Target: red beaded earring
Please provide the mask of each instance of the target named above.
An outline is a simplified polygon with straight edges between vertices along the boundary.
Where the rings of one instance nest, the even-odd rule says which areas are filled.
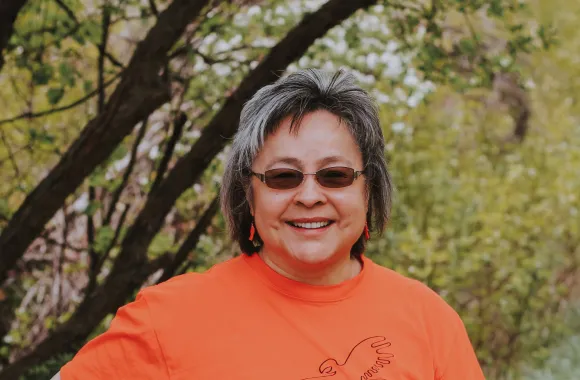
[[[253,241],[255,233],[255,228],[253,222],[251,225],[249,239],[251,241]]]
[[[370,238],[369,230],[368,228],[368,224],[365,223],[364,231],[365,237],[368,241]]]

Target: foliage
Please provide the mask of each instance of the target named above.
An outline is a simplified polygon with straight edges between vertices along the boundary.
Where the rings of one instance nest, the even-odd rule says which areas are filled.
[[[468,105],[462,105],[463,114],[456,114],[451,94],[438,94],[438,99],[408,115],[405,123],[395,122],[388,133],[390,163],[394,181],[398,188],[391,227],[384,238],[373,242],[368,253],[379,262],[400,272],[421,280],[440,292],[462,316],[468,328],[479,357],[487,370],[489,378],[496,378],[524,359],[539,359],[547,354],[545,349],[562,335],[563,327],[559,317],[562,300],[569,295],[568,278],[562,273],[579,263],[580,227],[575,216],[580,208],[580,201],[575,190],[580,187],[576,171],[580,164],[580,156],[568,149],[568,143],[579,144],[580,134],[571,131],[564,142],[546,131],[541,135],[529,136],[521,147],[510,147],[503,151],[497,146],[502,140],[492,136],[501,129],[471,113]],[[572,125],[564,125],[564,129],[571,130]]]
[[[558,0],[552,5],[507,1],[443,1],[431,2],[384,2],[355,14],[314,43],[302,58],[288,67],[289,72],[303,67],[350,68],[378,101],[388,143],[387,153],[397,190],[392,224],[384,237],[373,239],[367,255],[407,275],[420,279],[439,291],[462,315],[490,380],[516,376],[522,360],[540,364],[565,331],[560,312],[574,282],[580,236],[577,216],[580,156],[573,148],[580,143],[577,56],[556,43],[553,25],[559,25],[558,38],[579,42],[570,3]],[[325,1],[241,1],[213,2],[186,30],[169,54],[165,70],[172,83],[172,100],[148,116],[85,181],[84,185],[71,195],[27,251],[4,286],[11,303],[10,313],[0,313],[0,321],[11,326],[0,347],[2,365],[16,361],[68,320],[91,289],[107,280],[122,252],[121,244],[155,189],[202,135],[219,108],[231,100],[239,84],[289,31]],[[40,179],[61,159],[88,121],[98,115],[128,64],[134,49],[170,2],[109,1],[92,4],[79,0],[28,3],[19,16],[0,77],[0,101],[4,105],[0,121],[0,233]],[[161,230],[144,249],[150,264],[175,255],[216,195],[227,149],[215,157],[207,157],[207,169],[197,183],[178,197]],[[176,272],[201,271],[238,252],[226,236],[223,217],[217,214]],[[46,378],[69,357],[65,353],[32,369],[25,379]],[[155,268],[143,285],[156,283],[167,265]],[[106,328],[110,316],[93,329],[93,336]],[[526,129],[517,133],[518,119]],[[124,295],[130,300],[136,288]]]
[[[42,380],[51,379],[60,369],[65,363],[72,359],[73,355],[71,354],[62,354],[50,359],[46,361],[40,365],[32,367],[27,373],[21,376],[19,380]]]
[[[569,322],[574,332],[570,335],[566,337],[563,341],[550,351],[549,357],[541,368],[532,368],[529,366],[526,368],[523,376],[525,380],[564,380],[580,378],[580,363],[577,361],[580,356],[580,334],[577,333],[580,329],[580,308],[575,304],[571,309],[568,316]]]

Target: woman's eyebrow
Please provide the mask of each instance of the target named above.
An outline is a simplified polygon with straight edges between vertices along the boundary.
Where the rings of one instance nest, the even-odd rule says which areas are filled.
[[[317,162],[320,167],[330,163],[343,162],[351,166],[352,166],[352,162],[345,157],[343,156],[335,155],[331,155],[333,156],[328,156],[321,159]]]
[[[266,170],[270,169],[273,166],[277,164],[282,163],[288,164],[297,167],[302,168],[303,164],[301,160],[297,158],[288,156],[281,156],[279,157],[274,157],[274,158],[269,164],[266,168]]]
[[[288,164],[300,168],[304,168],[304,163],[299,159],[295,157],[287,156],[280,156],[273,159],[267,167],[266,170],[270,169],[273,166],[280,163]],[[322,167],[330,163],[343,162],[347,164],[352,166],[352,162],[345,157],[337,155],[331,155],[317,160],[317,166]]]

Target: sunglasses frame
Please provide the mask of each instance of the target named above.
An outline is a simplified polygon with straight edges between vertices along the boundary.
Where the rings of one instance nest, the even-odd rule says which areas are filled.
[[[268,186],[266,182],[266,173],[271,170],[279,170],[277,169],[271,169],[263,173],[258,173],[251,171],[251,174],[255,176],[269,188],[280,190],[290,190],[295,189],[299,187],[303,184],[305,179],[307,175],[314,175],[317,183],[321,186],[328,189],[333,189],[344,188],[352,185],[357,178],[364,174],[364,170],[357,171],[353,168],[348,167],[344,166],[334,166],[321,169],[314,173],[304,173],[299,170],[290,168],[279,168],[281,169],[285,169],[301,173],[303,177],[301,182],[297,186],[285,189],[283,188],[276,188]],[[317,175],[320,171],[332,169],[334,168],[344,168],[352,170],[354,174],[353,180],[349,185],[337,187],[328,187],[323,185],[318,179]]]

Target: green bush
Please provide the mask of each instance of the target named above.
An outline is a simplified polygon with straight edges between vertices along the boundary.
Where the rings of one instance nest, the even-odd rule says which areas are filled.
[[[47,380],[52,378],[60,369],[63,365],[72,359],[73,354],[63,354],[52,358],[46,361],[39,365],[33,367],[25,374],[21,376],[19,380]]]
[[[568,338],[559,346],[552,350],[549,358],[546,363],[544,368],[533,370],[529,369],[525,371],[524,380],[565,380],[580,379],[580,334]]]
[[[576,174],[580,163],[580,152],[568,148],[580,144],[580,136],[571,125],[559,124],[571,132],[565,136],[547,131],[529,135],[523,144],[503,145],[502,134],[509,133],[510,121],[499,114],[478,119],[478,108],[450,108],[446,111],[444,105],[458,100],[441,92],[431,104],[416,110],[404,122],[386,130],[390,167],[398,190],[395,198],[392,225],[382,239],[372,239],[367,254],[379,263],[424,282],[443,296],[462,316],[488,379],[504,379],[510,376],[520,376],[516,367],[522,362],[538,363],[550,356],[550,347],[559,341],[566,331],[561,311],[569,292],[567,275],[579,261],[580,225],[577,214],[580,210],[580,177]],[[453,113],[454,109],[464,109],[462,113]]]

